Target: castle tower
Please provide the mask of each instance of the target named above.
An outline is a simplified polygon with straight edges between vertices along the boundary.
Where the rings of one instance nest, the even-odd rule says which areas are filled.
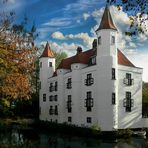
[[[49,112],[45,112],[48,110],[45,110],[47,104],[45,103],[47,99],[47,93],[49,92],[49,88],[48,79],[53,76],[53,74],[55,70],[55,59],[54,54],[50,47],[48,42],[47,42],[44,50],[41,56],[40,57],[39,61],[40,67],[40,72],[39,76],[40,80],[40,106],[42,106],[42,110],[39,111],[43,113],[39,115],[43,115],[42,116],[42,117],[40,116],[40,119],[43,120],[43,119],[46,120],[46,118],[49,114]]]
[[[99,28],[96,31],[98,43],[97,44],[97,55],[96,60],[98,68],[98,82],[97,80],[98,86],[98,95],[97,93],[98,99],[98,125],[102,125],[101,129],[105,131],[111,131],[117,128],[118,122],[118,115],[117,108],[118,100],[117,102],[118,96],[118,82],[117,84],[118,77],[117,70],[118,66],[117,61],[117,29],[114,24],[110,13],[109,6],[106,6],[102,18]]]

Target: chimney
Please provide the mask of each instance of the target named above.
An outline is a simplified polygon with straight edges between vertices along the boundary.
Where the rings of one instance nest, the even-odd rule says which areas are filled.
[[[94,39],[93,44],[92,42],[92,47],[93,49],[97,49],[97,39]]]
[[[82,48],[78,46],[77,50],[77,54],[80,54],[82,52]]]

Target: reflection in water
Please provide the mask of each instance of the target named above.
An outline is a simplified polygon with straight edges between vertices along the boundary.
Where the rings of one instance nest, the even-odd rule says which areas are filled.
[[[148,139],[139,138],[123,139],[113,141],[89,139],[87,138],[70,137],[62,135],[58,135],[42,132],[41,131],[39,132],[32,129],[26,130],[9,129],[1,130],[0,131],[0,148],[45,148],[99,148],[97,147],[102,148],[148,148]]]

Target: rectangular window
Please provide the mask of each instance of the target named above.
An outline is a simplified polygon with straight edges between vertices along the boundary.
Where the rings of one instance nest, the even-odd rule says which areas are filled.
[[[89,90],[89,92],[87,92],[87,98],[85,100],[85,106],[87,111],[91,111],[93,106],[93,101],[92,94]]]
[[[55,91],[57,91],[58,87],[58,82],[56,80],[55,85]]]
[[[56,101],[58,100],[58,96],[56,94],[54,97],[55,102]]]
[[[87,123],[91,123],[92,121],[91,117],[87,117],[87,119],[86,117]]]
[[[67,80],[67,89],[71,89],[72,87],[72,80],[73,79],[69,78]]]
[[[101,43],[101,37],[102,36],[98,37],[98,45],[102,44]]]
[[[71,113],[72,111],[72,104],[71,95],[68,95],[67,106],[68,112]]]
[[[115,93],[112,93],[112,104],[115,105],[116,103],[116,97]]]
[[[111,44],[115,44],[115,36],[112,36],[111,39]]]
[[[49,113],[49,115],[53,115],[53,106],[50,106]]]
[[[51,96],[53,95],[49,96],[49,101],[53,101],[53,96]]]
[[[52,62],[49,62],[49,67],[52,67]]]
[[[53,83],[50,83],[49,92],[52,92],[53,90]]]
[[[92,74],[90,73],[88,74],[87,75],[87,79],[85,79],[85,85],[89,86],[93,84],[94,83],[94,79],[92,78]]]
[[[41,80],[39,83],[39,89],[41,89]]]
[[[115,80],[116,79],[115,68],[112,68],[112,79]]]
[[[58,115],[58,106],[56,104],[55,109],[55,115]]]
[[[91,59],[91,65],[95,65],[96,63],[96,56],[93,56]]]
[[[43,94],[43,102],[47,101],[46,100],[46,94]]]
[[[68,122],[72,122],[72,117],[68,117]]]
[[[133,99],[131,99],[131,92],[126,92],[126,98],[124,99],[124,103],[125,111],[127,112],[131,112],[131,107],[133,107],[134,101],[133,103]]]

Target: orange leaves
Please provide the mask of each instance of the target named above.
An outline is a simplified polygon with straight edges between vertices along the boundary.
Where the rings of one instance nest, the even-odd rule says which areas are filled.
[[[25,75],[17,73],[12,73],[14,74],[7,74],[6,78],[5,76],[5,82],[4,80],[5,86],[3,86],[2,91],[6,94],[12,98],[29,98],[30,93],[29,78]]]

